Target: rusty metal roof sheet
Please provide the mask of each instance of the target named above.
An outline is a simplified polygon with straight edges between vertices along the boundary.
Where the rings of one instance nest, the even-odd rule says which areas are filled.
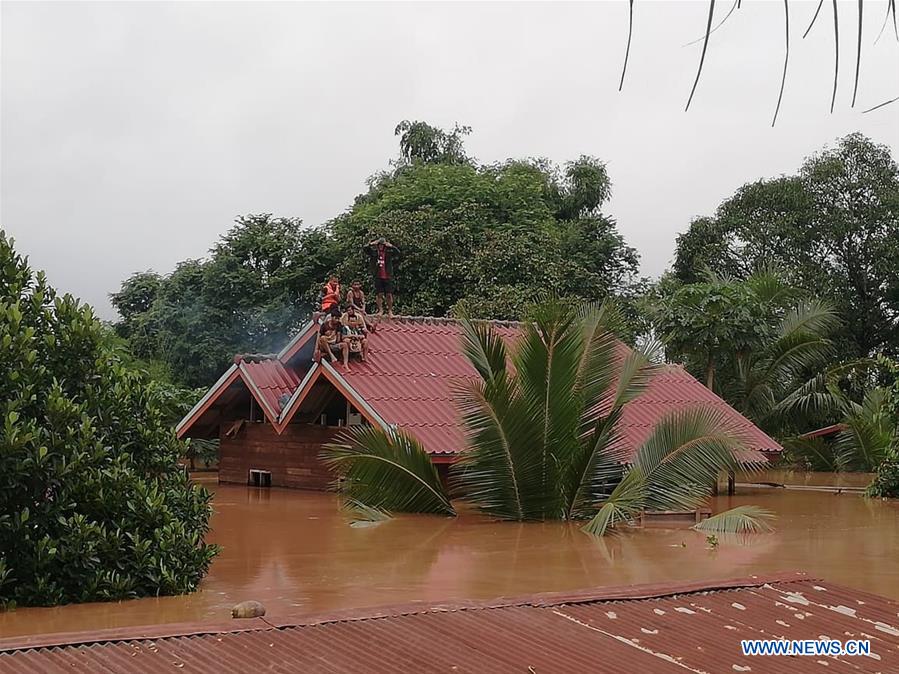
[[[482,602],[426,603],[280,619],[268,618],[213,624],[166,625],[74,634],[0,639],[0,673],[83,671],[142,672],[171,671],[228,673],[251,671],[316,672],[393,672],[426,671],[487,672],[728,672],[777,673],[786,672],[899,672],[899,603],[793,573],[728,581],[606,588]],[[749,638],[871,640],[872,656],[773,657],[741,655],[740,640]]]

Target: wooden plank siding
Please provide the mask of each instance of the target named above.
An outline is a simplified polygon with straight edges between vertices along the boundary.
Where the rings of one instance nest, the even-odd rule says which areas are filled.
[[[326,490],[331,487],[334,477],[325,467],[317,456],[325,443],[332,441],[341,429],[310,424],[291,424],[279,435],[269,423],[248,423],[233,437],[221,436],[218,482],[247,484],[250,469],[270,471],[272,479],[272,486],[319,490]]]

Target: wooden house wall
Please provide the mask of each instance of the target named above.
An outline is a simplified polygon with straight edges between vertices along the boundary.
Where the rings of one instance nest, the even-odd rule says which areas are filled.
[[[251,423],[247,422],[233,437],[221,436],[219,467],[219,482],[247,484],[250,470],[254,468],[271,472],[272,486],[319,490],[330,489],[334,477],[317,457],[323,445],[331,441],[341,429],[311,424],[291,424],[279,436],[269,423]]]

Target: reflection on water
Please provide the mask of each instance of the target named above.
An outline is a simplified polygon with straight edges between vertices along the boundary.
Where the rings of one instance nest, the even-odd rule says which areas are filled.
[[[279,489],[259,490],[235,486],[215,486],[212,540],[223,547],[200,591],[192,595],[43,609],[22,609],[0,615],[0,636],[145,624],[229,618],[232,605],[247,598],[262,601],[272,615],[397,603],[415,599],[488,598],[607,585],[735,577],[786,570],[804,570],[823,578],[899,599],[899,502],[868,501],[856,495],[762,489],[714,500],[715,511],[750,502],[778,512],[777,532],[752,538],[750,544],[723,544],[710,550],[702,534],[686,530],[644,530],[598,541],[563,523],[500,523],[467,513],[457,518],[405,516],[370,527],[350,527],[339,511],[335,495]]]

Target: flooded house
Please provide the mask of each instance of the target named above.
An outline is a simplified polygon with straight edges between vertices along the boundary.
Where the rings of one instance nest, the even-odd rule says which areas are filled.
[[[369,338],[369,357],[365,363],[352,359],[349,373],[325,360],[313,361],[318,325],[310,321],[278,354],[236,356],[232,365],[176,427],[180,438],[218,438],[220,442],[219,482],[326,490],[333,479],[318,457],[320,449],[348,425],[368,424],[401,430],[419,440],[443,475],[465,446],[465,437],[454,402],[455,386],[478,377],[462,351],[462,326],[453,319],[402,317],[384,321]],[[782,451],[781,446],[679,366],[667,364],[654,375],[645,392],[625,406],[619,428],[622,456],[636,451],[658,421],[671,412],[701,407],[718,409],[745,436],[745,447],[739,458],[744,462],[763,462]],[[511,344],[522,329],[516,322],[493,321],[494,329]],[[629,347],[620,342],[619,351],[625,356]]]

